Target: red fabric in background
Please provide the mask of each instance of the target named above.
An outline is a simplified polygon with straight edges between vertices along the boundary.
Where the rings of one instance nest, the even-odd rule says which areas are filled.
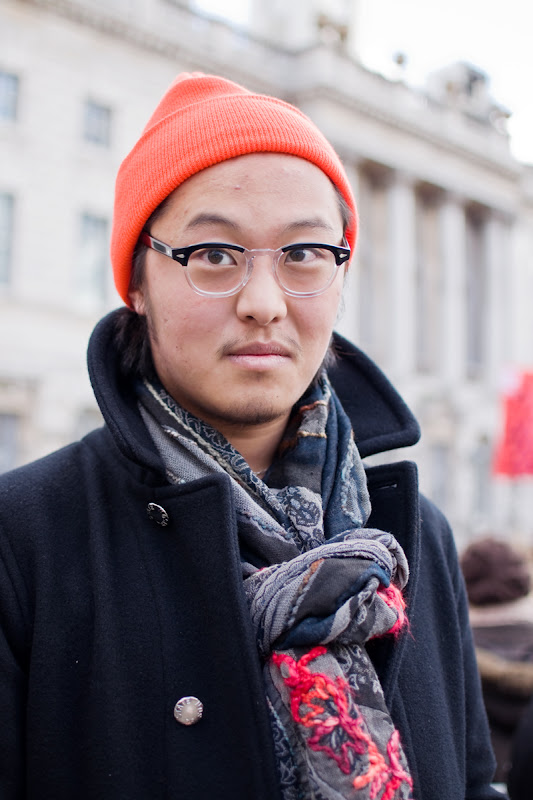
[[[504,397],[504,424],[503,435],[495,453],[494,466],[494,474],[509,476],[533,475],[533,372],[523,372],[519,378],[516,387]]]

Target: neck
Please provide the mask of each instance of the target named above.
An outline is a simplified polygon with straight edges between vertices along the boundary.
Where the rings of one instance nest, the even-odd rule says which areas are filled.
[[[271,464],[286,427],[287,418],[283,417],[267,423],[252,426],[232,427],[219,428],[223,434],[233,447],[241,453],[253,471],[262,476]]]

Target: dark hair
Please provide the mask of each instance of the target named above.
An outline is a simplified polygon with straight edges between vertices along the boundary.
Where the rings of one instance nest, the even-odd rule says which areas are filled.
[[[147,250],[147,246],[143,244],[139,238],[134,248],[132,260],[132,270],[129,285],[129,291],[135,290],[142,287],[144,280],[145,263]],[[168,195],[156,208],[152,213],[144,225],[144,229],[151,231],[153,225],[160,216],[164,213],[167,204],[171,195]]]
[[[123,307],[117,311],[115,319],[115,334],[119,355],[119,365],[122,375],[129,378],[152,378],[155,374],[151,352],[147,317],[137,313],[129,308]]]
[[[343,234],[351,226],[354,221],[354,214],[352,210],[345,199],[337,185],[333,183],[333,187],[337,196],[338,205],[340,210],[343,227]]]

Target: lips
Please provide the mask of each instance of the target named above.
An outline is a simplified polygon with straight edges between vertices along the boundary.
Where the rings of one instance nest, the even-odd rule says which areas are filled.
[[[243,345],[239,347],[232,348],[228,354],[231,356],[275,356],[290,357],[291,355],[290,351],[282,345],[274,342],[268,343],[253,342],[253,343]]]
[[[267,373],[284,367],[289,364],[295,352],[279,342],[261,342],[255,341],[248,343],[239,343],[235,342],[227,346],[224,353],[229,362],[240,369],[257,373]]]

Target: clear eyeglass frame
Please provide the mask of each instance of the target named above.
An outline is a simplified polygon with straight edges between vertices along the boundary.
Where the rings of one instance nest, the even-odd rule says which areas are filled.
[[[154,237],[147,231],[143,231],[139,239],[145,246],[174,260],[184,268],[187,281],[192,289],[198,294],[205,297],[222,298],[237,294],[248,282],[252,274],[254,263],[254,258],[259,255],[270,255],[272,262],[272,271],[276,281],[284,293],[293,297],[312,297],[320,295],[330,287],[334,280],[340,266],[348,262],[351,254],[350,248],[344,245],[340,246],[321,243],[296,243],[279,248],[275,250],[266,248],[260,249],[248,249],[238,245],[215,242],[205,242],[181,248],[174,248]],[[188,267],[189,259],[194,252],[208,249],[220,249],[245,255],[246,269],[237,285],[226,291],[215,292],[206,290],[199,287],[193,281]],[[278,268],[282,255],[303,249],[326,250],[334,256],[334,263],[326,282],[317,289],[302,292],[293,290],[285,286],[278,272]]]

